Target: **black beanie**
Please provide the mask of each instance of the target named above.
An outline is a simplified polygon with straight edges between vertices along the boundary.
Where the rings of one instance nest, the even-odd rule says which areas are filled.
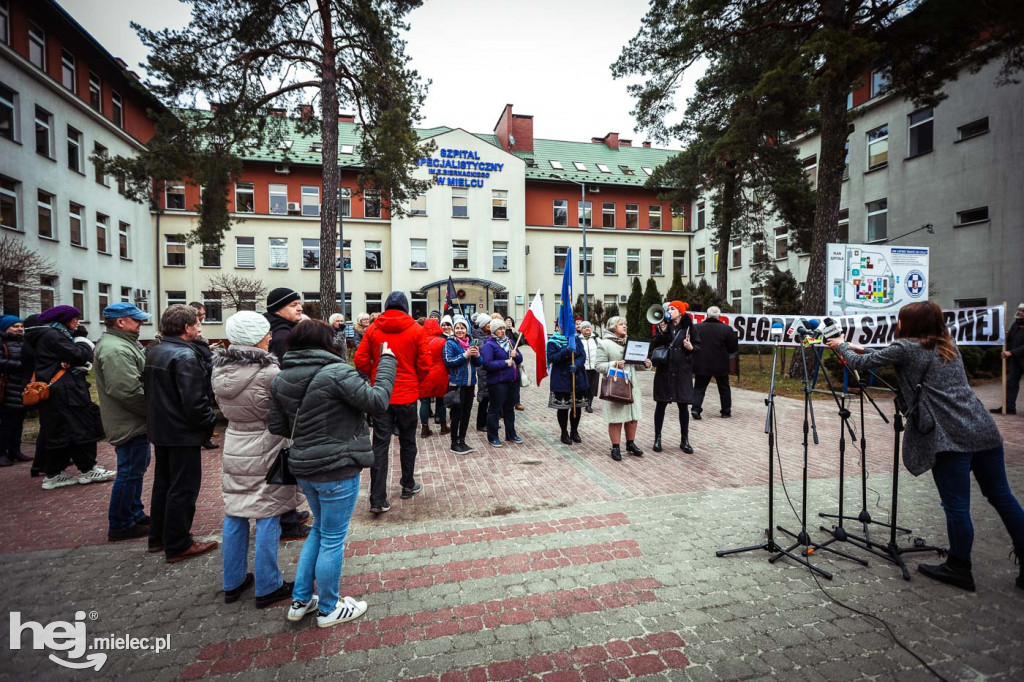
[[[385,303],[385,310],[389,310],[396,309],[408,314],[410,309],[408,300],[404,292],[400,291],[393,291],[388,296]]]
[[[291,289],[286,287],[279,287],[271,291],[267,299],[267,309],[269,313],[274,313],[294,301],[301,300],[300,294]]]

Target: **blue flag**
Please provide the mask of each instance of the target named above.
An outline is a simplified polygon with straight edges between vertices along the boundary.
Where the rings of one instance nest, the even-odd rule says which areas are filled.
[[[573,311],[572,262],[571,247],[567,251],[561,291],[561,303],[557,317],[558,326],[567,339],[570,348],[576,349],[576,331]]]

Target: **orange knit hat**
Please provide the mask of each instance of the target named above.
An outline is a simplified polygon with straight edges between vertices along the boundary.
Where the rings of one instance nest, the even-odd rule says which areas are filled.
[[[685,315],[688,309],[688,304],[678,300],[675,300],[668,302],[668,305],[674,307],[679,311],[681,315]]]

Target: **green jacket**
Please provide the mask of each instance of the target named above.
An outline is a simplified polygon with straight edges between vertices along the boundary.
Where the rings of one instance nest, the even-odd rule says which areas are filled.
[[[138,346],[138,335],[107,329],[97,343],[93,361],[93,367],[98,391],[101,417],[110,444],[119,445],[137,436],[147,434],[147,419],[146,402],[142,380],[145,361],[144,351]]]

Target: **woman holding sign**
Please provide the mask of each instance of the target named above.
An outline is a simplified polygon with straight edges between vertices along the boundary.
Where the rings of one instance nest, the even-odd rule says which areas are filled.
[[[616,370],[624,373],[626,379],[634,386],[633,402],[628,404],[606,401],[602,411],[608,430],[611,443],[610,455],[614,461],[621,461],[620,447],[622,427],[625,426],[627,452],[638,457],[643,456],[643,452],[635,443],[637,425],[642,413],[641,402],[633,377],[634,369],[632,365],[627,365],[624,360],[627,341],[627,327],[626,318],[619,316],[613,316],[607,321],[603,339],[597,343],[594,360],[597,372],[603,377],[608,375],[609,371]],[[649,369],[651,364],[650,360],[646,360],[644,366]]]
[[[699,335],[691,316],[685,313],[689,305],[675,299],[667,305],[665,318],[659,325],[659,331],[651,341],[652,361],[656,369],[653,391],[656,407],[654,420],[655,430],[654,452],[662,452],[661,435],[666,410],[670,403],[675,403],[678,409],[681,434],[680,447],[684,453],[691,455],[694,451],[688,440],[689,405],[693,402],[693,354],[700,346]]]

